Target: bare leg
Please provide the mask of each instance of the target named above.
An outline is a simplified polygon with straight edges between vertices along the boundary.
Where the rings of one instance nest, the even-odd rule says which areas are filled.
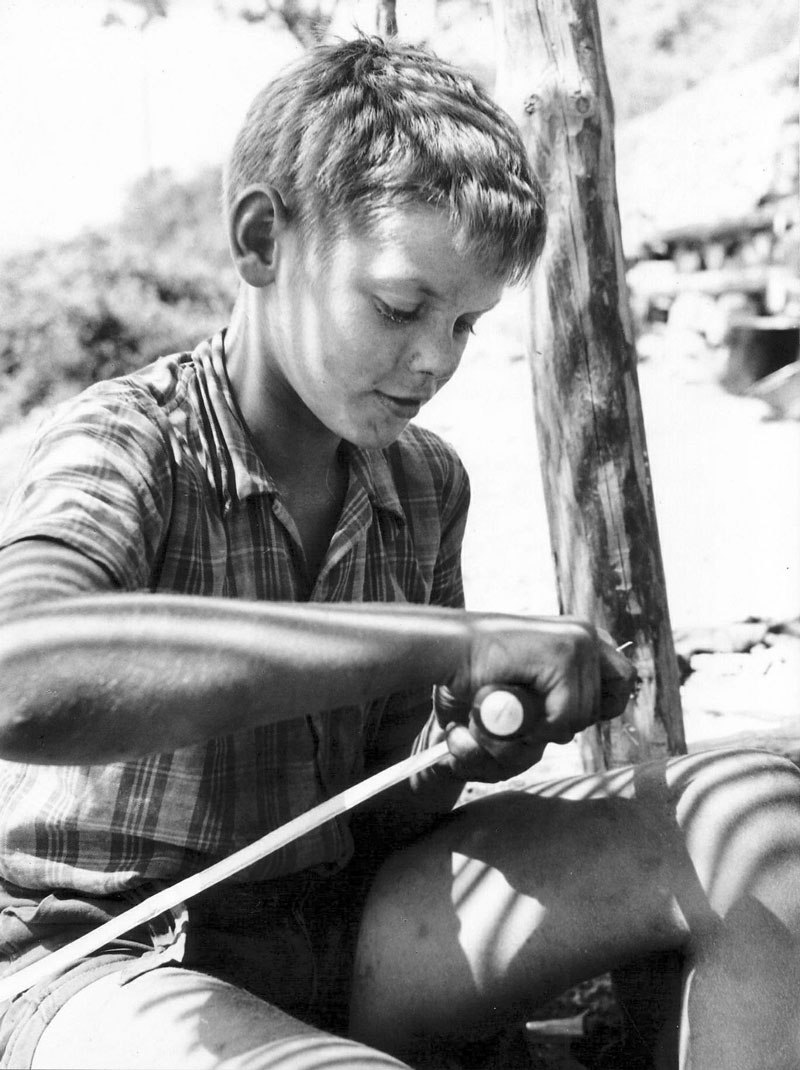
[[[40,1041],[32,1064],[35,1070],[195,1070],[265,1070],[325,1070],[333,1067],[351,1070],[399,1070],[404,1065],[379,1052],[320,1031],[293,1018],[244,991],[208,975],[165,966],[120,986],[113,974],[87,987],[60,1010]]]
[[[359,946],[352,1015],[352,1035],[413,1061],[432,1037],[478,1035],[527,1012],[575,982],[654,951],[684,946],[697,967],[688,1004],[691,1026],[688,1044],[693,1070],[795,1070],[800,1063],[796,993],[800,990],[800,776],[791,764],[763,754],[724,752],[704,754],[487,798],[469,806],[433,834],[390,861],[379,875],[366,909]]]

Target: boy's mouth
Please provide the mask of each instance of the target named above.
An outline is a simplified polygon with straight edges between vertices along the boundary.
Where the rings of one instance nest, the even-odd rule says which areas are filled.
[[[381,391],[376,391],[377,396],[389,411],[401,418],[410,419],[417,415],[422,406],[430,399],[426,396],[422,397],[414,396],[398,396],[386,394]]]

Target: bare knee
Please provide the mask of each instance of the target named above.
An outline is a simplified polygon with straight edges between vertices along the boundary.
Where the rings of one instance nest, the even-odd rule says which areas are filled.
[[[388,862],[377,878],[365,908],[356,959],[352,1027],[356,1036],[410,1058],[432,1037],[466,1039],[500,1027],[582,979],[604,971],[617,961],[655,947],[672,947],[684,938],[680,920],[675,914],[660,850],[644,833],[634,803],[606,797],[574,799],[506,792],[465,807],[454,820]]]
[[[669,779],[676,821],[682,830],[693,865],[715,911],[723,915],[744,893],[760,898],[787,920],[800,921],[797,889],[800,885],[800,772],[789,760],[760,751],[725,751],[690,756],[670,765]]]

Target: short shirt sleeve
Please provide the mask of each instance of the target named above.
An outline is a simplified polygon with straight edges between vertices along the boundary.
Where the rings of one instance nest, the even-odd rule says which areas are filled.
[[[69,546],[102,566],[121,589],[134,590],[147,587],[169,517],[172,497],[172,462],[168,439],[162,428],[156,403],[127,386],[103,384],[60,406],[41,428],[7,505],[0,529],[0,548],[24,539],[44,538]]]

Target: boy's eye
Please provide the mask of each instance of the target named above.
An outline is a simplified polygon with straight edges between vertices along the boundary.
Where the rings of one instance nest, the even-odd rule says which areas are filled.
[[[471,335],[475,333],[475,324],[467,320],[456,320],[454,327],[454,333],[457,335],[465,335],[463,334]]]
[[[407,324],[413,322],[419,317],[420,309],[416,308],[408,310],[399,308],[392,306],[381,300],[376,298],[375,303],[376,310],[385,319],[395,324]]]

